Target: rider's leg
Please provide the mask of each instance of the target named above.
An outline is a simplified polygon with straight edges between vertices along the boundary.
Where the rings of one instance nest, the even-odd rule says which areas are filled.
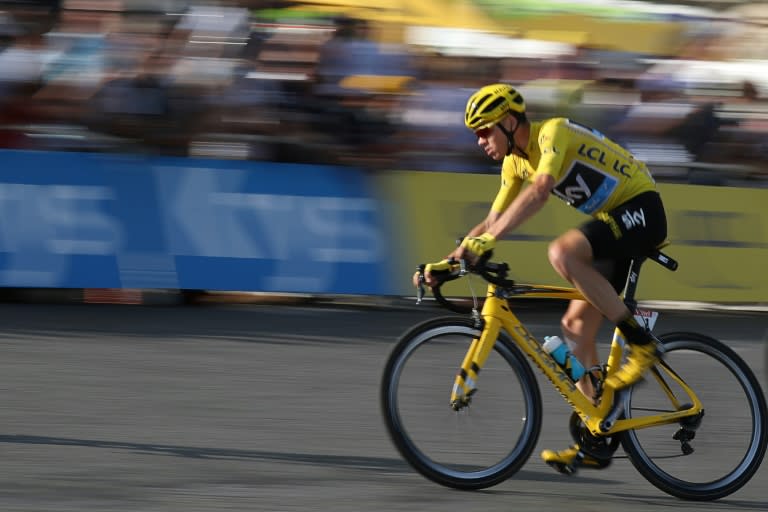
[[[586,368],[599,364],[595,340],[604,315],[587,301],[572,299],[561,321],[561,327],[565,337],[574,342],[572,349],[573,353]],[[546,449],[541,452],[541,457],[547,464],[564,473],[572,473],[576,467],[584,467],[598,469],[606,467],[610,462],[610,458],[598,459],[583,452],[579,444],[574,444],[560,451]],[[596,391],[587,373],[576,384],[577,388],[587,397],[596,402]]]
[[[592,246],[584,232],[578,229],[571,229],[552,242],[549,247],[549,259],[556,271],[575,286],[583,295],[592,304],[620,329],[628,342],[633,348],[627,363],[611,378],[606,380],[606,385],[616,388],[630,385],[640,379],[642,375],[657,359],[656,351],[653,339],[647,331],[638,324],[610,281],[594,267]]]
[[[628,385],[637,380],[656,359],[655,344],[642,342],[652,340],[651,335],[639,326],[621,298],[620,293],[624,286],[629,262],[636,256],[643,256],[666,238],[666,219],[660,197],[654,193],[643,193],[618,207],[586,223],[577,230],[570,230],[550,244],[549,253],[550,261],[557,272],[576,287],[593,306],[619,327],[632,348],[626,364],[612,375],[613,383],[607,378],[604,385],[616,388]],[[598,459],[583,452],[580,446],[574,445],[563,451],[544,450],[541,455],[545,462],[563,472],[572,472],[575,466],[605,468],[610,459]],[[624,217],[634,219],[638,214],[642,217],[642,223],[626,222]],[[612,265],[612,269],[602,268],[601,264],[607,261]]]
[[[595,340],[603,318],[603,314],[588,302],[581,300],[571,300],[561,322],[561,327],[565,338],[573,342],[572,352],[587,369],[600,364]],[[595,398],[596,392],[589,375],[585,375],[576,384],[577,388],[586,396],[591,399]]]
[[[623,287],[627,266],[625,262],[611,261],[593,263],[591,243],[581,231],[572,230],[559,237],[550,245],[549,254],[552,265],[561,276],[575,285],[589,301],[591,294],[601,295],[618,301],[621,307],[614,307],[613,319],[619,317],[622,308],[628,314],[628,310],[619,297],[619,292]],[[565,336],[577,342],[573,352],[585,366],[599,363],[595,341],[604,314],[594,305],[588,301],[571,301],[567,311],[562,320],[562,328]],[[577,467],[605,468],[611,459],[598,459],[591,455],[584,453],[580,445],[575,444],[563,450],[542,450],[541,457],[545,462],[559,471],[569,473]],[[586,376],[576,385],[587,397],[594,398],[595,392],[591,380]],[[581,274],[573,275],[573,265],[571,261],[579,258],[590,271],[585,278]],[[596,286],[597,292],[587,292],[578,284],[577,279],[585,279],[589,280],[602,286]],[[611,306],[616,305],[606,298],[603,302]]]
[[[585,235],[579,229],[571,229],[553,241],[549,247],[549,260],[555,270],[578,289],[590,303],[600,311],[612,322],[617,324],[631,316],[628,309],[608,279],[599,272],[593,264],[592,247]]]

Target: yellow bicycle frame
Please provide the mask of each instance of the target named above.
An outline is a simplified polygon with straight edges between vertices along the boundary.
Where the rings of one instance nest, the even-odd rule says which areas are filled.
[[[603,422],[614,407],[614,390],[605,387],[598,406],[581,393],[559,364],[548,354],[512,311],[507,300],[499,295],[495,285],[489,283],[486,300],[481,311],[483,325],[480,337],[473,340],[456,377],[450,403],[465,402],[475,392],[478,375],[495,344],[502,329],[508,333],[518,346],[546,376],[578,415],[593,435],[608,435],[622,431],[672,423],[685,417],[700,414],[704,407],[693,390],[671,369],[661,362],[651,372],[668,398],[675,412],[648,415],[614,420],[606,430]],[[547,286],[536,286],[521,292],[515,292],[515,296],[549,299],[584,300],[580,292],[574,288]],[[606,377],[619,368],[624,351],[622,334],[616,328],[611,344],[607,362]],[[691,406],[681,410],[681,403],[663,377],[662,372],[678,384],[687,395]]]

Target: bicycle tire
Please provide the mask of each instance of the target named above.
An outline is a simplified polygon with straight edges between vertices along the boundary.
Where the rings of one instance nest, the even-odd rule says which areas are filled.
[[[706,382],[700,386],[692,385],[705,408],[700,424],[693,427],[694,436],[687,448],[676,432],[677,439],[665,436],[670,432],[661,426],[626,431],[622,439],[622,446],[632,464],[646,480],[659,489],[681,499],[704,501],[716,500],[732,494],[746,484],[757,471],[765,454],[768,441],[768,415],[765,398],[754,374],[744,360],[731,349],[718,340],[701,334],[688,332],[673,332],[658,337],[665,349],[664,362],[690,384],[690,375],[703,375]],[[648,388],[654,384],[641,384],[631,389],[625,412],[626,417],[632,417],[635,394],[652,393]],[[698,448],[723,451],[721,455],[710,455],[698,465],[682,460],[695,453]],[[704,364],[714,360],[720,365],[703,374],[700,367],[694,372],[685,373],[686,367],[693,368],[698,360]],[[706,407],[710,396],[728,405],[728,410],[716,411]],[[733,395],[726,396],[725,385],[730,377],[738,383]],[[698,472],[690,478],[673,475],[673,471]],[[686,419],[669,427],[682,432]],[[735,448],[741,433],[745,434],[743,449]],[[702,475],[712,467],[717,468],[718,476]],[[738,421],[733,417],[742,411],[750,417]],[[719,419],[723,421],[722,427],[716,426]],[[677,453],[668,450],[677,446]],[[725,475],[720,472],[721,466],[725,471]],[[734,466],[729,466],[731,458]]]
[[[534,374],[524,355],[506,333],[501,333],[478,379],[479,386],[468,412],[452,410],[449,404],[450,389],[469,342],[481,334],[470,318],[440,317],[422,323],[412,328],[401,337],[390,353],[382,377],[380,401],[387,431],[400,455],[418,472],[428,479],[444,486],[464,490],[475,490],[494,486],[515,474],[529,458],[537,443],[541,428],[542,406],[540,391]],[[511,403],[523,409],[518,436],[512,422],[504,422],[496,410],[487,415],[489,409],[503,405],[503,413],[512,409]],[[433,382],[441,387],[424,401],[410,405],[407,393],[433,386]],[[424,415],[435,411],[438,423],[425,429],[418,421],[411,422],[408,414]],[[455,432],[465,425],[464,420],[470,423],[487,421],[478,436]],[[491,462],[474,465],[459,452],[465,448],[472,457],[482,454],[492,458]],[[419,350],[430,352],[429,367],[410,370],[408,365],[417,366]],[[419,383],[408,384],[410,375],[428,373],[440,372],[439,378],[419,377]],[[504,446],[506,439],[498,442],[493,439],[495,432],[504,437],[519,436],[508,446]],[[440,458],[457,456],[457,461],[446,462]],[[443,347],[456,344],[455,354]],[[455,423],[445,420],[449,414],[456,417]],[[447,360],[444,366],[435,361],[440,358]],[[447,430],[449,434],[440,439],[440,434]],[[470,450],[469,443],[480,443]],[[515,385],[519,387],[519,393],[514,392]],[[419,440],[419,431],[425,435]],[[498,455],[497,449],[506,455]]]
[[[765,375],[766,382],[768,382],[768,331],[767,329],[763,339],[763,351],[764,355],[763,364],[763,368]]]

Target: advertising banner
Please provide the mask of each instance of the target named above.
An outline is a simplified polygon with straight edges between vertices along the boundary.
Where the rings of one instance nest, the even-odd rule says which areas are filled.
[[[163,288],[343,294],[387,294],[386,275],[382,268],[385,240],[378,203],[368,190],[366,174],[347,168],[255,162],[79,153],[3,151],[0,173],[0,287],[87,288]]]

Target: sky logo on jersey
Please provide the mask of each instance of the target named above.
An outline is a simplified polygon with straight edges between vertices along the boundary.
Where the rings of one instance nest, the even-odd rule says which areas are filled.
[[[627,211],[622,214],[621,219],[628,231],[629,230],[638,226],[646,226],[645,216],[642,207],[638,210],[632,211]]]
[[[575,162],[561,181],[557,183],[552,192],[571,206],[585,213],[590,214],[598,210],[608,199],[618,185],[617,179],[598,169],[580,162]]]
[[[568,186],[564,188],[564,195],[573,202],[586,199],[592,196],[592,191],[581,174],[577,174],[575,177],[576,185]]]

